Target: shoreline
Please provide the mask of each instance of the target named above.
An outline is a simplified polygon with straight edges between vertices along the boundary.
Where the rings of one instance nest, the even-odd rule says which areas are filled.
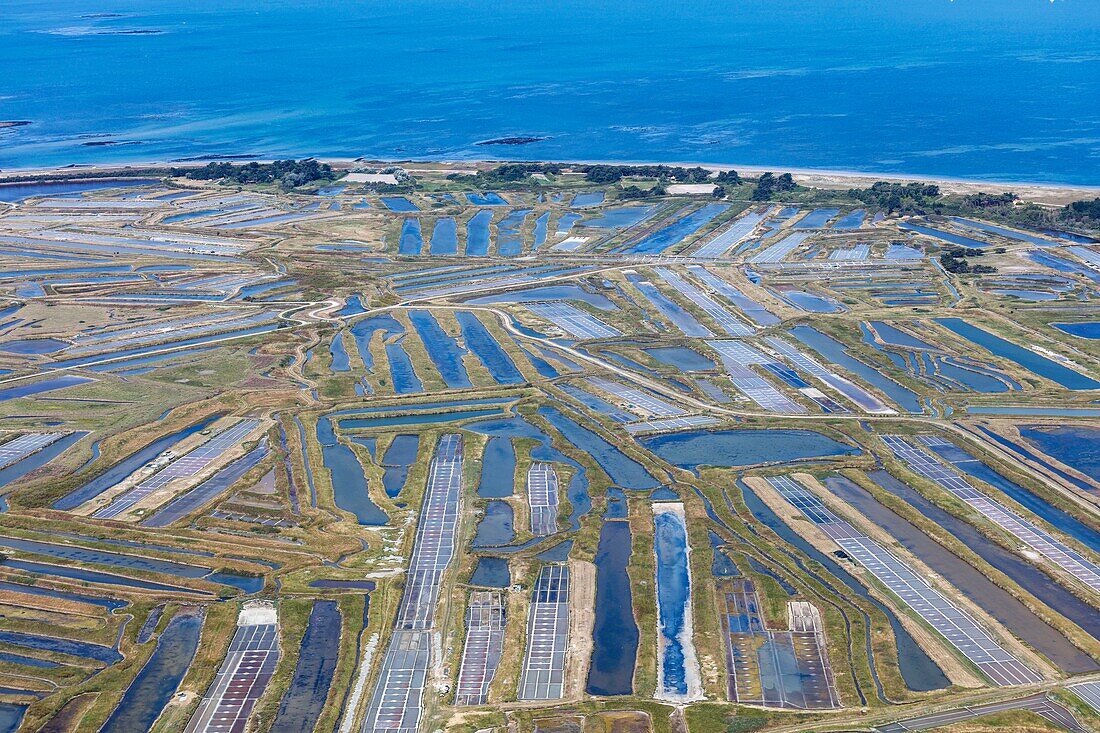
[[[702,167],[715,172],[732,170],[751,175],[767,172],[791,174],[799,179],[799,183],[808,187],[839,190],[868,186],[876,181],[936,184],[946,193],[966,194],[979,192],[992,193],[1012,191],[1025,200],[1041,204],[1060,205],[1084,198],[1100,196],[1100,181],[1095,185],[1025,181],[1004,181],[988,179],[901,173],[875,173],[851,170],[751,165],[690,161],[661,162],[624,160],[571,160],[567,161],[482,158],[396,159],[377,159],[334,157],[317,157],[319,161],[341,168],[349,168],[357,165],[398,166],[437,166],[442,170],[449,168],[466,169],[512,163],[560,163],[564,165],[610,165],[614,166],[661,165],[672,167]],[[267,163],[277,159],[272,157],[239,158],[224,156],[184,161],[149,161],[111,162],[54,167],[13,168],[0,170],[0,185],[6,185],[9,177],[32,176],[38,178],[61,179],[67,176],[80,177],[88,172],[105,173],[116,171],[121,174],[138,169],[171,167],[198,168],[212,162],[238,165],[253,162]]]

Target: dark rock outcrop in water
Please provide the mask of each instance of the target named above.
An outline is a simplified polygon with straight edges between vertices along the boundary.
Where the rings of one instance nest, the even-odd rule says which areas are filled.
[[[477,146],[500,145],[511,145],[515,146],[531,144],[549,139],[549,137],[541,136],[513,136],[509,137],[496,138],[475,143]]]
[[[32,122],[28,120],[0,120],[0,129],[16,128],[26,126],[32,124]]]
[[[91,147],[121,146],[128,145],[137,145],[141,144],[141,141],[125,141],[103,140],[95,140],[91,141],[82,142],[82,146]]]

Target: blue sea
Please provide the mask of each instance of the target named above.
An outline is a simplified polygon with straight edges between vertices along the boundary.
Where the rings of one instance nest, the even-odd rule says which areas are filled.
[[[687,161],[1030,181],[1100,184],[1100,9],[1098,0],[679,0],[564,0],[504,3],[481,0],[221,0],[215,3],[190,0],[4,0],[0,28],[0,120],[29,121],[29,125],[0,130],[0,168],[162,160],[218,155],[408,158]],[[477,144],[511,135],[539,139],[526,145]]]

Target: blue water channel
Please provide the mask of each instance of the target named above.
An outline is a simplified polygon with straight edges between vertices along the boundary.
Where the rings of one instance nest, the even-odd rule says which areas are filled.
[[[0,702],[0,733],[16,733],[20,726],[28,706],[14,703]]]
[[[399,254],[412,256],[419,255],[423,247],[423,240],[420,221],[415,218],[407,218],[403,220],[399,238],[399,245],[398,250]]]
[[[508,201],[499,194],[495,192],[470,192],[465,194],[468,202],[477,206],[504,206],[508,205]]]
[[[1100,668],[1088,655],[1073,645],[1068,639],[1046,623],[1021,601],[994,583],[980,570],[972,566],[935,541],[907,520],[882,504],[864,488],[842,476],[830,476],[824,480],[829,491],[848,503],[856,511],[878,526],[975,604],[988,612],[1014,634],[1042,653],[1063,671],[1071,674],[1094,671]]]
[[[0,389],[0,402],[39,394],[93,381],[91,378],[75,375],[63,375],[31,383],[26,383],[12,387]]]
[[[57,196],[67,194],[76,194],[105,189],[124,188],[153,185],[160,182],[155,179],[144,179],[135,179],[80,180],[35,182],[0,185],[0,202],[11,203],[18,202],[30,197],[47,196]]]
[[[508,502],[497,500],[487,502],[484,515],[478,523],[475,536],[471,543],[471,547],[476,548],[498,547],[510,544],[515,539],[514,522],[514,511]]]
[[[820,208],[812,211],[793,225],[792,229],[802,229],[823,228],[828,221],[839,213],[839,210],[835,208]]]
[[[651,206],[631,206],[601,210],[596,217],[585,219],[581,222],[581,226],[585,227],[605,229],[617,229],[626,228],[636,225],[650,215],[655,208]]]
[[[546,211],[537,217],[534,224],[533,237],[534,237],[532,249],[536,250],[545,243],[547,236],[547,230],[550,212]]]
[[[150,730],[167,703],[171,699],[187,671],[197,650],[204,619],[203,611],[197,609],[181,611],[170,621],[158,639],[154,652],[127,689],[118,705],[101,729],[99,733],[127,733]]]
[[[599,293],[593,293],[576,284],[559,284],[553,285],[538,286],[473,298],[467,302],[476,305],[503,303],[517,303],[534,302],[550,300],[579,300],[601,311],[613,311],[618,310],[617,306],[605,296]]]
[[[657,590],[659,631],[664,641],[663,656],[659,662],[662,672],[662,696],[686,696],[688,692],[688,673],[684,640],[691,644],[691,638],[685,625],[691,597],[691,583],[688,562],[687,545],[688,541],[686,527],[682,518],[674,512],[661,512],[654,515],[654,545],[657,561]]]
[[[983,425],[978,424],[977,429],[987,437],[1014,452],[1041,466],[1065,480],[1087,492],[1095,493],[1095,489],[1087,482],[1054,465],[1037,453],[1030,450],[1022,444],[1007,439]],[[1026,408],[1004,408],[1005,412],[992,412],[997,408],[988,408],[981,413],[996,414],[1039,414],[1048,415],[1056,411],[1052,410],[1039,412],[1045,408],[1034,408],[1029,413]],[[1100,410],[1082,414],[1087,408],[1082,408],[1074,411],[1080,416],[1100,416]],[[1057,410],[1058,414],[1065,412],[1071,412],[1071,410]],[[968,410],[975,413],[977,410]]]
[[[1057,246],[1057,242],[1041,237],[1023,232],[978,221],[957,217],[951,217],[952,221],[965,227],[1000,235],[1008,238],[1031,243],[1044,247]]]
[[[665,317],[686,336],[698,338],[708,338],[714,335],[711,331],[701,324],[695,317],[665,295],[655,286],[641,275],[634,273],[628,273],[627,278],[657,309]]]
[[[58,653],[90,659],[109,665],[116,663],[122,659],[122,655],[112,647],[81,641],[50,636],[44,636],[0,629],[0,643],[31,649]]]
[[[594,432],[580,425],[555,407],[544,406],[539,408],[538,413],[553,425],[574,447],[590,456],[608,476],[614,484],[624,488],[638,490],[655,488],[661,484],[639,463],[625,454],[619,449]]]
[[[885,471],[877,470],[867,474],[879,487],[903,500],[935,524],[952,535],[959,541],[1044,603],[1076,624],[1096,639],[1100,639],[1100,617],[1089,603],[1084,601],[1023,557],[1002,547],[982,534],[976,527],[944,510],[904,483]]]
[[[1049,503],[1037,494],[1007,478],[993,468],[963,449],[951,443],[930,445],[929,448],[967,474],[995,487],[1029,510],[1045,520],[1058,530],[1074,538],[1094,551],[1100,553],[1100,533],[1069,513]]]
[[[1032,350],[1020,346],[971,324],[960,318],[935,318],[935,322],[941,325],[967,340],[980,346],[995,355],[1007,359],[1036,374],[1051,380],[1072,391],[1100,389],[1100,382],[1052,360]]]
[[[944,241],[948,243],[966,248],[983,248],[989,246],[989,242],[975,239],[951,232],[935,228],[907,222],[903,222],[898,225],[898,228],[904,231],[911,231]]]
[[[26,584],[0,581],[0,590],[28,594],[46,598],[53,598],[99,606],[111,611],[126,607],[130,603],[127,601],[97,596],[86,595]]]
[[[1100,321],[1093,321],[1089,322],[1065,323],[1057,323],[1051,324],[1056,328],[1065,333],[1078,337],[1093,340],[1100,339]]]
[[[797,460],[859,454],[859,449],[839,442],[821,433],[807,430],[755,429],[709,430],[682,431],[643,437],[638,440],[645,448],[673,465],[694,471],[703,466],[735,467],[768,463],[785,463]]]
[[[639,641],[639,631],[634,617],[630,580],[627,570],[632,550],[632,539],[629,522],[624,521],[608,521],[603,524],[594,561],[597,569],[595,605],[595,618],[592,636],[593,646],[586,688],[587,694],[600,696],[629,695],[633,692],[633,678]]]
[[[726,204],[710,203],[645,237],[627,249],[629,253],[644,254],[660,253],[701,229],[705,225],[730,207]]]
[[[356,454],[351,448],[339,441],[332,427],[331,416],[323,415],[317,419],[317,437],[321,447],[324,466],[329,470],[334,500],[338,507],[353,514],[361,525],[370,526],[385,525],[389,519],[388,515],[371,500],[369,493],[369,485],[362,466]]]
[[[810,326],[793,327],[789,332],[797,339],[813,349],[830,361],[857,375],[883,392],[902,408],[910,412],[921,412],[920,400],[915,393],[880,373],[880,371],[851,356],[844,345]]]
[[[479,417],[485,417],[503,414],[502,408],[496,407],[488,407],[478,409],[458,410],[441,413],[437,412],[429,412],[400,415],[390,415],[379,417],[350,419],[341,421],[341,428],[362,429],[415,425],[427,425],[464,420]]]
[[[846,230],[857,229],[861,227],[866,217],[867,213],[865,209],[856,209],[839,219],[833,226],[834,229],[841,230]]]
[[[396,196],[392,197],[382,197],[381,202],[391,211],[399,213],[407,213],[421,211],[418,206],[407,198],[402,196]]]
[[[455,255],[457,251],[457,221],[452,217],[445,217],[436,221],[430,240],[430,255],[437,256]]]
[[[505,588],[511,586],[511,577],[508,562],[504,557],[480,556],[468,584],[475,586],[497,588]]]
[[[410,310],[408,313],[410,321],[416,330],[429,356],[450,390],[468,388],[472,386],[462,360],[465,350],[457,344],[456,340],[445,332],[431,313],[425,310]]]
[[[520,255],[523,250],[523,244],[521,228],[525,219],[531,210],[525,209],[511,212],[498,223],[498,232],[497,251],[500,256],[510,257]]]
[[[502,397],[480,397],[460,399],[429,400],[412,402],[401,402],[390,404],[350,408],[330,414],[335,417],[342,417],[354,415],[385,413],[400,413],[414,411],[437,411],[457,407],[506,404],[518,399],[512,395]],[[353,427],[353,421],[341,420],[341,427]]]
[[[566,498],[573,509],[569,518],[570,532],[579,529],[579,519],[587,514],[591,509],[591,499],[588,492],[589,484],[585,468],[552,446],[551,437],[521,417],[517,416],[471,423],[464,426],[465,429],[487,435],[517,438],[529,438],[537,440],[541,443],[531,450],[531,459],[535,461],[555,462],[565,464],[573,468],[573,474],[566,488]]]
[[[1032,426],[1017,426],[1021,436],[1046,454],[1096,480],[1100,482],[1100,429],[1086,426],[1060,426],[1030,425]]]
[[[0,546],[21,552],[78,562],[96,564],[192,579],[204,579],[233,586],[250,593],[256,592],[263,587],[263,577],[242,576],[222,571],[215,571],[208,567],[187,564],[148,557],[124,554],[67,544],[57,544],[32,540],[0,536]],[[99,573],[67,566],[48,565],[48,570],[33,571],[65,577],[82,578],[95,582],[90,576]],[[121,576],[111,576],[113,584],[145,587],[135,580],[131,583],[118,582]],[[8,559],[5,563],[14,566],[16,562],[27,565],[36,563]],[[172,587],[153,583],[163,589]]]
[[[335,671],[340,649],[340,641],[342,629],[342,617],[337,602],[330,600],[316,600],[313,605],[299,651],[298,659],[287,690],[283,696],[270,731],[274,733],[296,733],[313,730],[324,708]]]
[[[415,462],[418,454],[420,437],[418,433],[394,435],[382,459],[382,465],[384,470],[383,483],[387,496],[394,498],[398,496],[406,482],[409,469]]]
[[[747,484],[737,481],[745,503],[752,515],[790,545],[822,566],[831,575],[858,596],[877,608],[889,622],[894,635],[899,669],[906,686],[913,691],[927,691],[947,688],[951,682],[905,628],[893,612],[873,595],[832,557],[820,551],[782,521],[772,510]],[[869,658],[874,659],[869,633],[866,643]],[[865,615],[868,626],[871,622],[870,617]]]
[[[716,364],[710,359],[692,348],[677,346],[666,346],[643,349],[646,353],[661,363],[675,368],[683,372],[706,371],[716,369]]]
[[[1038,264],[1055,270],[1059,272],[1078,274],[1083,275],[1095,282],[1100,283],[1100,272],[1078,262],[1066,259],[1051,252],[1034,250],[1027,253],[1028,257]]]
[[[870,325],[885,344],[908,348],[930,350],[934,348],[929,344],[910,334],[882,321],[869,321]],[[864,331],[866,343],[874,343],[868,332]]]
[[[467,348],[470,349],[498,384],[521,384],[526,381],[514,362],[474,313],[465,311],[457,311],[455,315],[461,329],[462,337]]]
[[[368,372],[373,372],[374,362],[370,349],[370,342],[375,332],[381,330],[383,334],[383,340],[404,333],[404,326],[390,314],[386,313],[358,320],[349,329],[361,358]]]
[[[575,224],[583,218],[582,214],[568,212],[561,215],[558,219],[556,225],[556,232],[557,236],[563,236],[569,233]]]
[[[802,310],[815,313],[837,313],[842,312],[846,309],[837,301],[805,291],[792,289],[781,291],[781,297]]]
[[[335,373],[350,371],[350,366],[349,357],[343,342],[344,335],[343,331],[335,334],[330,344],[330,353],[332,361],[331,370]]]
[[[402,337],[385,345],[386,353],[390,368],[393,389],[395,393],[401,395],[422,392],[423,386],[415,371],[411,360],[401,343]]]
[[[513,496],[516,466],[516,453],[511,439],[504,436],[492,436],[488,440],[483,453],[481,473],[477,491],[478,497],[496,499]]]
[[[64,453],[76,443],[89,433],[86,432],[74,432],[19,461],[0,470],[0,488],[38,469]],[[0,512],[5,511],[7,506],[6,501],[0,497]]]
[[[576,194],[570,203],[570,207],[575,208],[580,208],[592,206],[596,206],[603,203],[605,198],[605,193],[602,191],[584,192]]]
[[[270,452],[266,437],[261,440],[260,444],[244,455],[232,461],[204,482],[175,497],[149,517],[141,521],[141,526],[154,527],[164,527],[189,515],[205,506],[222,494],[265,458]]]
[[[144,465],[186,438],[204,430],[221,417],[223,413],[217,413],[187,427],[159,438],[121,461],[93,479],[54,503],[51,508],[69,511],[75,508],[117,484]]]
[[[83,366],[106,360],[115,360],[127,357],[143,355],[150,352],[159,351],[167,348],[180,349],[184,347],[200,345],[213,341],[229,338],[241,338],[271,332],[281,327],[277,324],[266,324],[252,327],[165,343],[119,350],[53,362],[53,366],[68,368]]]
[[[0,351],[20,355],[41,355],[54,353],[68,346],[68,342],[47,338],[38,338],[34,339],[24,339],[0,342]]]
[[[490,227],[493,216],[492,210],[481,210],[469,219],[466,228],[466,242],[465,255],[470,256],[486,256],[490,245]]]

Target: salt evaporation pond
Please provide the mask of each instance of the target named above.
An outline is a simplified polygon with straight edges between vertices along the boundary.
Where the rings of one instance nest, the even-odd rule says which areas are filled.
[[[624,521],[609,521],[603,525],[594,562],[597,568],[593,646],[586,690],[588,694],[605,696],[633,694],[633,678],[639,640],[639,631],[634,618],[630,580],[627,570],[632,549],[632,539],[629,523]]]
[[[779,518],[765,502],[745,483],[738,481],[745,503],[751,514],[785,541],[824,567],[830,575],[838,580],[851,591],[878,609],[887,619],[893,632],[897,653],[899,671],[907,687],[914,691],[927,691],[947,688],[951,682],[905,628],[895,614],[873,595],[832,557],[818,550]],[[875,659],[869,630],[864,641],[868,658]],[[865,612],[861,612],[868,629],[872,624],[870,616]],[[881,685],[876,679],[881,697]]]
[[[505,588],[511,585],[511,577],[508,562],[504,557],[482,556],[478,558],[475,569],[468,583],[474,586],[498,588]]]
[[[985,574],[964,562],[911,523],[882,504],[866,490],[845,477],[833,476],[826,479],[825,484],[831,492],[851,505],[854,509],[881,528],[966,597],[988,612],[1014,634],[1042,653],[1063,671],[1069,673],[1083,673],[1100,669],[1092,659],[1039,617],[1018,599],[991,581]]]
[[[470,256],[486,256],[490,243],[490,225],[493,217],[492,210],[482,210],[470,218],[467,223],[465,255]]]
[[[474,313],[463,311],[455,313],[465,343],[498,384],[521,384],[526,381],[513,360]]]
[[[935,322],[941,325],[965,339],[982,347],[994,355],[1007,359],[1032,372],[1053,381],[1070,390],[1074,391],[1100,389],[1100,382],[1044,356],[1029,348],[1025,348],[969,323],[959,318],[935,318]]]
[[[430,254],[434,256],[451,255],[457,253],[457,223],[454,218],[448,217],[439,219],[436,223],[430,239]]]
[[[675,701],[686,701],[700,698],[702,694],[699,666],[692,638],[693,631],[688,538],[682,503],[662,503],[653,505],[654,519],[654,547],[656,555],[656,586],[658,606],[658,675],[656,698]]]
[[[640,490],[656,488],[659,483],[641,464],[625,455],[621,450],[590,430],[581,426],[554,407],[545,406],[538,409],[538,413],[546,419],[571,443],[580,450],[590,455],[615,484],[624,488]]]
[[[205,615],[199,609],[183,610],[171,620],[158,640],[154,652],[127,689],[118,705],[101,729],[99,733],[127,733],[150,730],[182,680],[188,669],[197,649]]]
[[[1064,323],[1057,323],[1051,324],[1057,329],[1074,336],[1091,340],[1100,339],[1100,321],[1094,321],[1092,322]]]
[[[640,438],[638,442],[664,460],[681,468],[694,470],[701,466],[732,467],[771,463],[784,463],[799,460],[858,454],[858,449],[839,442],[821,433],[807,430],[753,429],[729,429],[716,431],[701,430],[683,431]]]
[[[1100,617],[1093,607],[1020,555],[991,540],[973,525],[951,514],[930,501],[917,491],[885,471],[877,470],[867,474],[879,487],[905,501],[932,522],[952,535],[960,542],[1017,583],[1028,592],[1096,638],[1100,638]]]
[[[368,526],[378,526],[386,524],[389,519],[388,515],[373,502],[369,495],[369,485],[360,462],[354,451],[339,441],[333,430],[330,416],[321,416],[317,422],[317,437],[321,447],[324,466],[330,471],[334,500],[339,508],[354,514],[360,524]]]
[[[160,454],[186,438],[205,429],[223,415],[218,413],[182,429],[159,438],[116,464],[103,473],[54,503],[52,508],[68,511],[93,498],[121,481]]]
[[[401,434],[394,436],[383,457],[382,464],[384,470],[383,483],[387,495],[391,498],[397,497],[405,484],[410,466],[415,462],[418,453],[420,435],[415,434]]]
[[[294,733],[313,730],[323,710],[336,668],[342,627],[342,618],[337,602],[329,600],[316,600],[313,605],[302,641],[296,666],[288,688],[281,701],[269,733]]]
[[[478,496],[485,498],[505,498],[512,495],[516,468],[516,454],[511,440],[503,436],[492,436],[487,443],[482,458],[482,465],[481,476],[477,491]]]
[[[432,314],[425,310],[409,310],[408,316],[425,347],[431,360],[450,389],[459,389],[468,388],[472,385],[461,359],[466,350],[458,345],[455,339],[446,333]]]
[[[464,426],[465,429],[491,436],[505,436],[515,438],[531,438],[537,440],[542,444],[533,448],[530,454],[532,460],[564,464],[573,468],[573,475],[566,488],[566,498],[573,509],[568,521],[571,530],[579,529],[579,518],[587,514],[591,509],[591,499],[588,492],[589,485],[585,468],[552,446],[551,437],[519,416],[471,423]]]
[[[1023,438],[1051,457],[1097,481],[1100,481],[1100,429],[1084,426],[1062,426],[1056,427],[1039,425],[1019,426],[1019,432]]]
[[[685,372],[698,371],[708,371],[716,368],[716,364],[709,358],[691,348],[676,346],[667,346],[643,349],[646,353],[661,363],[678,369]]]

